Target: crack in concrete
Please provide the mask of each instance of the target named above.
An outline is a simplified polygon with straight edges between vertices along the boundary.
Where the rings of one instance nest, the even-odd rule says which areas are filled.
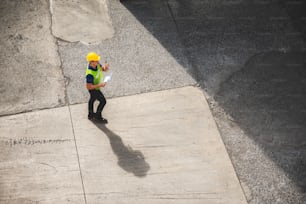
[[[62,106],[69,104],[68,93],[67,95],[66,79],[64,73],[63,63],[62,60],[61,55],[59,50],[59,46],[58,39],[53,33],[52,28],[53,23],[52,20],[53,13],[52,8],[52,0],[48,0],[50,1],[47,1],[49,5],[49,11],[48,9],[50,16],[50,24],[49,28],[51,36],[53,37],[57,48],[57,50],[56,50],[60,64],[59,68],[60,68],[62,74],[64,85],[65,102]]]

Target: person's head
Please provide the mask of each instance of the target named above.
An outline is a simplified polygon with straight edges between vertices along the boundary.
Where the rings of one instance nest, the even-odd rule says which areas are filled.
[[[91,53],[88,53],[86,58],[90,65],[90,66],[95,67],[98,65],[100,58],[100,57],[97,53],[93,52],[89,52]]]
[[[91,67],[96,68],[99,62],[100,61],[90,61],[89,64]]]

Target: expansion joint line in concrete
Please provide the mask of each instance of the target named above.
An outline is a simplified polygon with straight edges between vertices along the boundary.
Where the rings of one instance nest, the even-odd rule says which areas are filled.
[[[67,85],[66,80],[64,75],[62,59],[60,54],[58,41],[61,40],[54,36],[52,30],[52,18],[53,12],[52,7],[53,2],[52,0],[48,0],[49,5],[50,23],[50,32],[51,34],[54,38],[56,43],[58,56],[60,61],[60,68],[61,68],[64,80],[65,99],[65,103],[67,104],[69,110],[69,114],[72,130],[76,152],[78,163],[80,175],[82,186],[83,193],[84,199],[85,204],[87,204],[87,202],[84,184],[82,171],[81,168],[80,162],[79,153],[76,141],[76,139],[73,122],[72,118],[71,109],[69,103],[68,95],[67,90]]]
[[[175,25],[177,33],[178,31],[179,33],[179,28],[176,20],[170,5],[168,0],[166,0],[167,7],[171,16],[172,19]],[[238,172],[234,171],[237,179],[241,188],[243,192],[244,197],[246,198],[246,194],[244,188],[243,188],[240,180],[238,175],[237,174],[237,173]],[[221,136],[221,132],[218,125],[217,126],[217,122],[214,116],[213,118],[219,133]],[[226,156],[228,156],[232,166],[233,166],[234,169],[235,170],[234,165],[229,155]],[[203,93],[206,101],[208,102],[207,97],[207,96],[204,91]],[[223,144],[226,150],[227,151],[226,147],[222,138],[221,139]],[[209,108],[212,114],[212,110],[210,106],[209,107]],[[200,73],[202,72],[199,72],[197,69],[197,73]],[[197,76],[199,75],[194,75]],[[201,87],[201,84],[200,85]],[[228,152],[227,153],[228,155]]]
[[[77,155],[78,165],[79,165],[80,177],[81,179],[83,192],[85,204],[87,204],[85,189],[84,184],[82,171],[80,163],[79,153],[76,141],[76,138],[74,128],[72,117],[70,105],[68,103],[68,107],[70,116],[71,125],[74,138],[75,147]]]
[[[49,11],[50,19],[50,25],[49,29],[50,31],[50,35],[54,38],[57,49],[56,51],[59,59],[60,65],[61,66],[59,66],[62,73],[64,86],[65,86],[64,88],[65,100],[65,104],[63,105],[67,104],[69,105],[67,90],[67,80],[64,74],[63,65],[61,58],[60,52],[59,49],[59,41],[62,39],[57,38],[53,33],[52,27],[53,25],[52,17],[53,15],[53,0],[47,0],[49,8],[48,11]]]
[[[166,0],[167,7],[171,16],[172,19],[175,25],[177,33],[179,30],[178,25],[176,21],[172,10],[168,0]]]
[[[168,9],[169,12],[172,20],[175,26],[176,32],[179,33],[179,28],[179,27],[174,15],[173,10],[171,7],[170,3],[169,5],[169,0],[165,0],[165,4]],[[190,74],[195,80],[196,82],[197,80],[197,85],[202,87],[205,88],[204,84],[201,84],[200,79],[199,81],[201,73],[198,69],[197,67],[193,67],[194,72],[190,72]],[[187,56],[185,56],[188,62],[189,66],[191,66],[192,65],[189,60]],[[183,50],[184,55],[186,55],[185,46],[182,47],[184,47],[184,52]],[[181,42],[182,44],[183,45],[182,41],[180,40],[180,44]],[[178,33],[179,40],[180,38]]]

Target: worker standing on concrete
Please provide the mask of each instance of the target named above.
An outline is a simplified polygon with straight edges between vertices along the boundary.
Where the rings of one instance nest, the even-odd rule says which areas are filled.
[[[102,112],[104,107],[106,103],[106,100],[103,94],[100,90],[100,87],[104,87],[106,86],[106,82],[100,82],[103,78],[103,72],[108,71],[109,67],[109,66],[108,62],[102,65],[99,63],[100,57],[97,53],[93,52],[89,52],[87,56],[88,65],[86,71],[86,87],[90,94],[90,98],[88,104],[88,119],[91,120],[95,119],[99,122],[105,123],[105,125],[108,121],[104,118],[102,116]],[[93,109],[94,103],[98,99],[99,103],[96,113],[94,113]]]

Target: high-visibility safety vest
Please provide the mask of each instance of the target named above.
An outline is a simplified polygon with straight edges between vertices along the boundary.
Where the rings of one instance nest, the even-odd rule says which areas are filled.
[[[102,78],[103,78],[103,74],[100,64],[97,65],[97,70],[95,71],[91,69],[90,70],[88,65],[86,71],[86,78],[88,74],[92,75],[94,79],[94,83],[93,83],[94,85],[99,84]],[[100,90],[99,86],[97,89],[96,87],[96,90]]]

